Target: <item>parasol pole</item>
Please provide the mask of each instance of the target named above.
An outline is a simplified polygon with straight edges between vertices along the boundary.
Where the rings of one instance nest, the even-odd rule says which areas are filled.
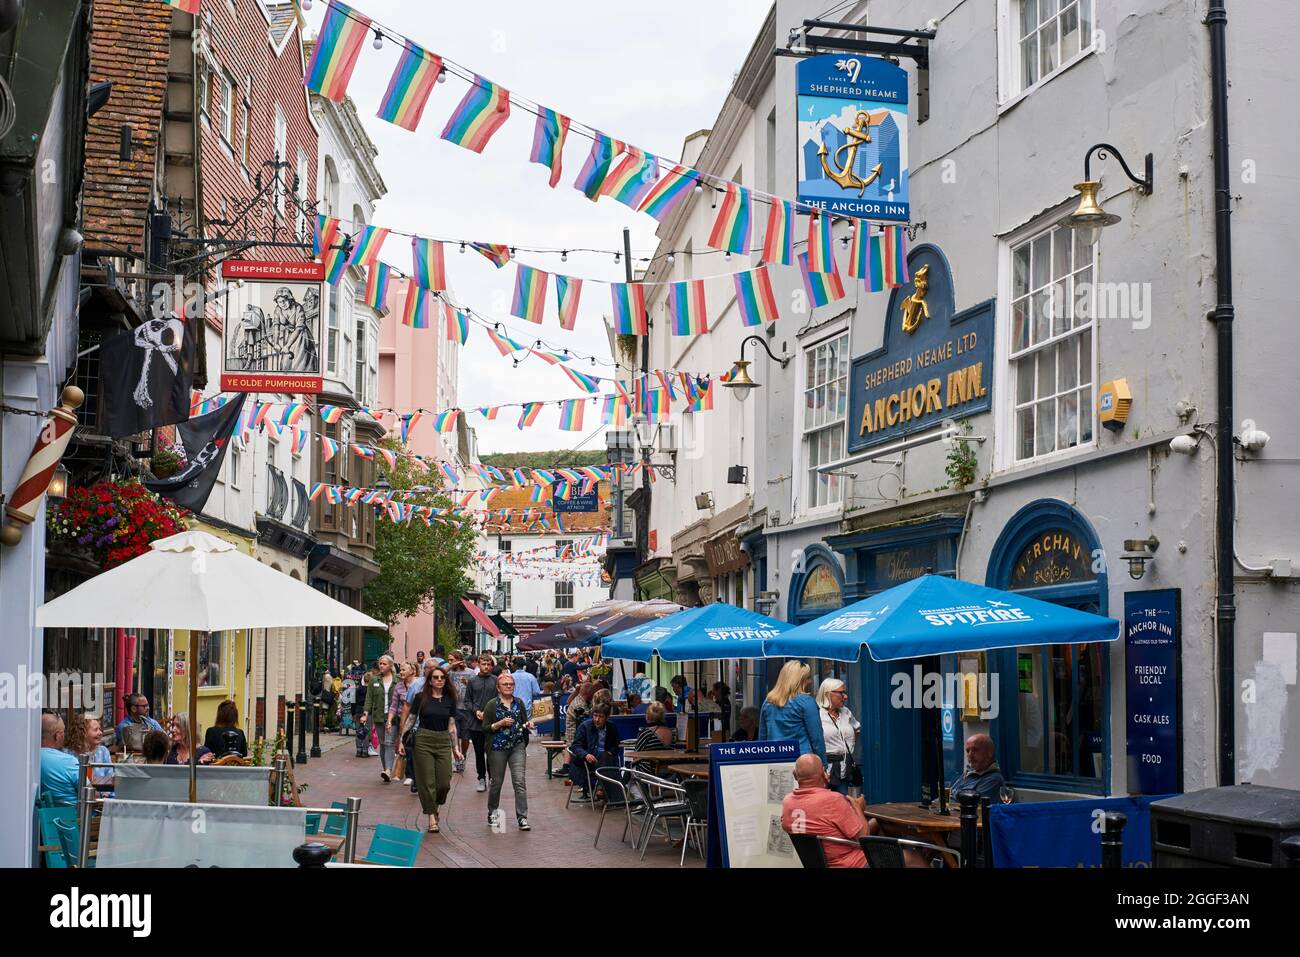
[[[191,629],[189,645],[188,682],[189,687],[188,700],[189,728],[187,745],[189,749],[189,800],[191,804],[197,803],[197,763],[195,741],[197,724],[197,690],[198,686],[197,669],[199,638],[199,632]]]

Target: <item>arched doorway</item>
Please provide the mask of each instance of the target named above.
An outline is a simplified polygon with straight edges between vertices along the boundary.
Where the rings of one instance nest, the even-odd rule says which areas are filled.
[[[1011,783],[1024,787],[1108,794],[1110,781],[1109,656],[1105,643],[1073,644],[1066,641],[1059,644],[1003,650],[990,654],[990,669],[999,675],[999,716],[990,724],[1001,766]],[[1082,512],[1061,500],[1039,500],[1022,507],[1004,527],[991,554],[985,584],[1101,615],[1108,614],[1107,578],[1098,535]]]

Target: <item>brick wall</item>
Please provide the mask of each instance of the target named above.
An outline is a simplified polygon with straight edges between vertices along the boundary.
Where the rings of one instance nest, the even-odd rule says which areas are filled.
[[[141,3],[136,0],[96,0],[92,12],[90,82],[112,81],[111,99],[88,123],[86,141],[86,174],[83,205],[85,233],[88,247],[105,243],[142,252],[147,208],[154,189],[167,77],[171,7],[160,3]],[[131,126],[133,151],[129,162],[119,159],[121,126]]]
[[[233,15],[230,2],[204,3],[204,17],[210,16],[209,44],[216,66],[207,85],[207,110],[199,112],[203,218],[207,221],[229,218],[255,195],[259,171],[264,185],[270,182],[272,170],[263,166],[275,153],[275,112],[278,103],[286,121],[285,182],[292,185],[300,147],[306,156],[306,182],[299,187],[308,202],[316,196],[317,131],[311,118],[303,79],[304,63],[298,26],[282,14],[287,4],[271,6],[277,13],[274,31],[257,0],[235,0]],[[261,239],[294,242],[296,217],[287,197],[276,231],[273,201],[248,220]],[[228,143],[220,129],[221,70],[234,81],[232,138]],[[264,247],[241,253],[241,258],[284,261],[310,259],[310,252],[287,248]],[[245,167],[241,109],[245,97],[250,101],[248,162]],[[219,303],[208,315],[209,323],[219,329],[222,311]],[[247,78],[252,76],[251,96]],[[209,228],[209,233],[219,232],[221,228]],[[308,222],[308,243],[312,223]]]

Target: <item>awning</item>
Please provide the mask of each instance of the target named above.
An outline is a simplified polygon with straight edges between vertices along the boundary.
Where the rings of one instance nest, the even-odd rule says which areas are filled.
[[[945,654],[1041,645],[1114,641],[1120,636],[1120,623],[1114,619],[943,576],[925,575],[796,627],[764,642],[767,657],[812,657],[857,662],[864,647],[876,662]]]
[[[500,630],[501,634],[507,637],[514,637],[518,636],[519,632],[514,626],[501,615],[497,613],[492,613],[488,616],[497,625]]]
[[[487,632],[495,638],[501,637],[501,632],[495,622],[477,605],[464,598],[461,598],[461,603],[470,614],[473,619]]]

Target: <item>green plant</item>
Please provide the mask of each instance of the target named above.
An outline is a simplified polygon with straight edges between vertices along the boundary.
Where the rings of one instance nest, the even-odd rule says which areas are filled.
[[[447,658],[453,650],[458,650],[460,646],[459,634],[455,627],[447,623],[442,623],[437,626],[436,642],[442,657]]]
[[[977,458],[971,443],[966,441],[953,440],[948,454],[945,471],[955,488],[964,489],[975,481],[978,464]],[[968,421],[962,424],[961,434],[968,436],[973,432]]]
[[[156,478],[163,479],[173,476],[183,467],[184,463],[181,457],[169,449],[162,448],[155,451],[151,459],[150,468]]]

